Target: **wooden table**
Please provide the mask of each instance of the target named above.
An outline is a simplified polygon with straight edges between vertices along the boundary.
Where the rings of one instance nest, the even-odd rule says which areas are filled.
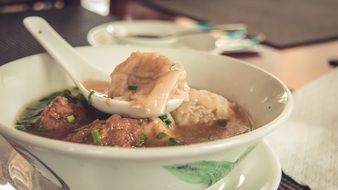
[[[243,60],[258,66],[274,74],[284,82],[291,88],[296,89],[330,71],[332,68],[328,63],[329,59],[332,58],[338,57],[338,40],[336,41],[291,48],[280,50],[271,48],[263,45],[259,47],[260,51],[260,56],[255,57],[243,58]]]
[[[263,45],[258,48],[260,53],[259,55],[253,56],[237,56],[235,57],[248,62],[274,74],[284,82],[292,89],[296,89],[332,70],[332,67],[328,65],[328,60],[332,58],[338,58],[338,40],[330,42],[322,43],[297,47],[282,49],[276,49]],[[122,19],[155,19],[174,20],[183,19],[178,15],[171,15],[157,10],[153,7],[149,7],[149,5],[141,1],[131,0],[112,0],[111,5],[111,13]]]

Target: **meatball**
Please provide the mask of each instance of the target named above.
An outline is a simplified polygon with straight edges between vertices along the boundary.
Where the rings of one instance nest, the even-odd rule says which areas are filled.
[[[204,125],[209,125],[213,124],[216,120],[221,119],[228,119],[234,116],[234,112],[233,112],[232,108],[234,104],[230,102],[225,98],[219,95],[210,92],[205,90],[190,89],[189,97],[189,101],[184,103],[178,108],[171,113],[177,125],[182,126],[199,125],[203,124]]]
[[[134,52],[127,60],[117,66],[111,74],[111,85],[109,89],[109,97],[131,101],[137,106],[144,107],[148,114],[156,116],[163,113],[168,100],[171,99],[188,99],[189,88],[186,81],[186,73],[182,66],[169,60],[168,58],[162,55],[154,53],[146,53]]]
[[[59,132],[64,132],[68,131],[80,126],[81,122],[86,120],[87,116],[88,118],[87,112],[83,105],[79,102],[74,103],[69,101],[66,97],[58,96],[42,111],[41,116],[37,123],[37,127],[43,127],[45,130]]]
[[[169,145],[169,141],[167,139],[171,137],[171,133],[168,127],[164,126],[163,122],[159,118],[146,119],[142,119],[124,118],[119,115],[113,115],[104,121],[102,120],[96,120],[89,124],[77,129],[72,133],[69,134],[64,140],[72,142],[88,144],[94,144],[104,146],[132,147],[153,146],[161,146]],[[158,137],[159,132],[165,134],[165,136],[160,138]]]
[[[73,142],[89,144],[97,144],[103,146],[110,146],[131,147],[135,147],[140,145],[140,141],[139,138],[142,133],[141,123],[144,121],[140,120],[127,118],[123,118],[118,115],[113,115],[105,121],[96,120],[89,124],[77,129],[66,137],[65,140]],[[94,139],[93,135],[95,135],[94,132],[97,132],[96,136],[100,139]]]
[[[227,138],[247,132],[251,130],[251,121],[246,117],[247,113],[234,103],[230,102],[225,98],[219,95],[203,90],[190,89],[190,100],[182,104],[179,108],[172,112],[172,115],[180,132],[179,137],[189,144],[194,143]]]

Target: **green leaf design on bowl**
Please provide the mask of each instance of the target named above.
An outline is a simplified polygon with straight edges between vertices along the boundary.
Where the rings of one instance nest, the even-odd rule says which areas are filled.
[[[182,180],[186,182],[196,184],[201,183],[210,186],[218,181],[228,174],[234,166],[236,162],[230,162],[226,161],[222,162],[214,161],[196,161],[198,162],[194,162],[187,164],[181,165],[177,164],[177,165],[166,166],[164,167],[177,177]]]
[[[245,150],[237,160],[233,162],[227,161],[204,161],[206,160],[182,164],[176,164],[163,167],[170,172],[178,178],[183,181],[194,184],[204,184],[210,186],[214,184],[221,179],[228,175],[231,170],[255,147],[251,146]]]

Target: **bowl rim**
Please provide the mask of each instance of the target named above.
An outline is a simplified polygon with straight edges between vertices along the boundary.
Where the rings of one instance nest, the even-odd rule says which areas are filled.
[[[17,141],[24,142],[28,145],[46,149],[59,153],[76,155],[80,156],[91,157],[106,159],[141,160],[164,159],[169,159],[175,157],[189,157],[199,155],[205,155],[240,146],[252,142],[252,143],[257,142],[263,137],[278,127],[282,122],[286,121],[291,114],[293,107],[293,98],[291,92],[283,82],[275,76],[268,72],[256,66],[237,59],[225,56],[221,56],[223,57],[256,69],[266,74],[281,85],[287,98],[287,100],[283,109],[278,116],[268,123],[250,132],[224,139],[181,146],[156,147],[138,148],[106,147],[68,142],[39,136],[17,130],[14,126],[6,126],[0,123],[0,132],[4,135],[5,139],[9,139],[15,142]],[[41,56],[44,56],[48,53],[42,53],[21,58],[10,62],[0,67],[0,69],[13,64],[18,64],[17,61],[29,58]],[[213,56],[220,56],[197,50],[184,50],[186,51]],[[83,46],[76,49],[84,49],[95,48],[90,46]],[[159,48],[161,49],[174,51],[176,51],[170,48]],[[135,46],[131,47],[141,47],[145,49],[150,47]],[[126,48],[126,46],[113,47],[117,48],[122,47]],[[103,48],[113,48],[111,47],[100,47]]]

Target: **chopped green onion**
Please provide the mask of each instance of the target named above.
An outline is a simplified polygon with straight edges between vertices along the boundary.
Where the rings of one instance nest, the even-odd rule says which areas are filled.
[[[181,141],[175,138],[170,138],[169,141],[176,145],[184,145],[184,142]]]
[[[92,102],[92,96],[94,95],[95,91],[90,91],[89,95],[88,96],[88,102],[91,106]]]
[[[158,133],[157,137],[156,135],[157,139],[162,139],[167,136],[167,134],[163,132],[159,132],[161,133]]]
[[[39,128],[36,130],[40,132],[44,132],[48,131],[48,129],[45,125],[41,124],[40,124]]]
[[[140,145],[144,145],[146,143],[148,138],[146,134],[142,133],[140,136],[140,140],[139,138],[140,142]]]
[[[94,129],[96,128],[92,129],[91,133],[94,145],[95,144],[97,144],[101,142],[101,136],[98,130],[99,129]]]
[[[167,119],[168,119],[168,115],[166,114],[162,115],[158,117],[163,121]]]
[[[131,91],[137,91],[138,87],[137,85],[128,85],[128,90]]]
[[[166,113],[165,115],[162,115],[158,117],[168,126],[170,126],[171,123],[172,125],[172,122]]]
[[[172,122],[170,119],[166,119],[168,120],[164,120],[164,123],[168,126],[173,123]]]
[[[66,121],[69,123],[74,123],[76,119],[75,115],[71,114],[72,115],[68,115],[66,118]]]
[[[223,119],[219,119],[215,121],[214,124],[218,126],[225,127],[227,125],[228,121],[229,120]]]

